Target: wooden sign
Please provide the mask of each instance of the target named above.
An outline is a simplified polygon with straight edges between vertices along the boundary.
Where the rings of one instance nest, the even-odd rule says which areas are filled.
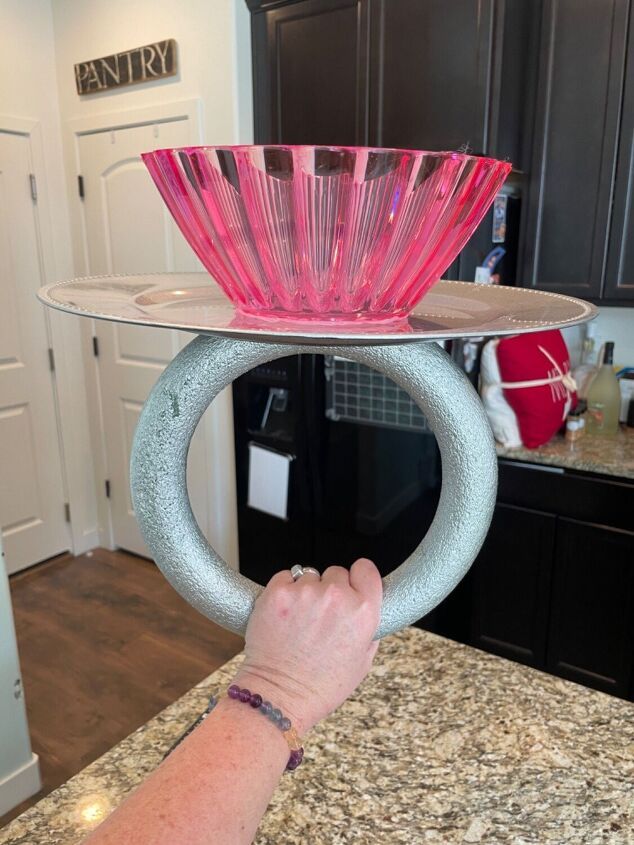
[[[101,58],[75,64],[75,75],[78,94],[84,95],[132,84],[141,83],[177,74],[177,64],[176,43],[173,38],[158,42]]]

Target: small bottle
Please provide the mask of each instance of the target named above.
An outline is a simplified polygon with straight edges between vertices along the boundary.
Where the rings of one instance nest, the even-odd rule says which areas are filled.
[[[618,432],[620,404],[621,399],[619,384],[613,369],[613,360],[614,342],[605,342],[603,363],[590,385],[587,397],[587,434],[598,434],[606,436],[613,436]]]
[[[573,448],[574,444],[585,435],[585,419],[584,417],[585,405],[584,401],[583,406],[579,405],[572,411],[568,414],[566,422],[565,437],[566,442]]]

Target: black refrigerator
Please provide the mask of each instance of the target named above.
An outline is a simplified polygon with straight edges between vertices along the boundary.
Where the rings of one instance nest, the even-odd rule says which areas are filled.
[[[281,359],[255,369],[233,382],[240,566],[241,573],[263,585],[274,573],[296,563],[315,566],[321,571],[332,563],[348,567],[361,555],[375,561],[383,576],[398,566],[416,547],[432,521],[438,501],[441,481],[440,457],[436,441],[421,412],[407,394],[384,375],[344,358],[307,354]],[[269,505],[258,499],[254,478],[259,470],[261,488],[277,486],[277,512],[267,512]],[[266,476],[266,467],[281,465],[283,478]],[[280,493],[286,507],[279,510]]]

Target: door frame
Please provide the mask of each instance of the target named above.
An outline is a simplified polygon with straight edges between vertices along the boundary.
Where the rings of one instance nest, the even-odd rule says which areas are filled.
[[[78,403],[75,385],[84,383],[84,374],[79,329],[74,321],[65,320],[62,315],[43,306],[49,346],[54,350],[55,370],[52,374],[55,418],[62,470],[62,482],[65,498],[70,507],[70,547],[74,554],[80,554],[98,543],[95,519],[94,486],[92,462],[87,460],[76,445],[88,442],[88,418],[82,411],[83,403]],[[70,270],[68,262],[64,260],[64,248],[57,246],[52,222],[53,198],[57,215],[63,214],[65,229],[67,205],[65,196],[52,196],[48,183],[42,124],[36,119],[0,114],[0,131],[20,135],[28,139],[31,168],[36,180],[37,196],[34,208],[42,282],[50,282],[68,275]]]
[[[80,172],[79,138],[83,135],[153,124],[187,120],[191,122],[198,143],[203,143],[203,103],[199,97],[132,109],[100,113],[67,121],[66,134],[67,173],[70,201],[70,215],[73,238],[74,260],[77,275],[86,275],[88,264],[87,236],[84,214],[77,187],[77,176]],[[221,418],[223,424],[215,429],[206,422],[205,439],[205,457],[209,482],[209,506],[208,524],[220,540],[217,550],[230,564],[237,568],[237,515],[235,501],[235,481],[232,476],[233,436],[233,422],[231,398],[229,391],[215,419]],[[114,549],[114,543],[111,513],[104,482],[109,477],[101,399],[99,363],[93,352],[94,321],[83,319],[82,324],[82,341],[89,406],[89,420],[95,467],[100,544]],[[217,479],[212,471],[211,451],[218,455],[229,455],[231,462],[223,459],[222,471],[230,471],[221,499]],[[219,507],[223,501],[231,504]]]

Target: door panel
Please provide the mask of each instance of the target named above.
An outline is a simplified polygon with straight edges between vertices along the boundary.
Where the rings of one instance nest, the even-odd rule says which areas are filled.
[[[367,122],[368,0],[303,0],[297,3],[256,13],[253,17],[255,134],[257,143],[318,144],[354,145],[367,143]]]
[[[64,512],[64,490],[53,386],[48,357],[49,343],[44,309],[36,299],[36,290],[43,284],[35,210],[29,187],[30,157],[28,136],[0,132],[0,462],[2,477],[0,488],[0,521],[8,571],[13,572],[66,550],[70,547],[70,535]]]
[[[186,119],[147,126],[132,126],[112,131],[91,133],[79,136],[79,150],[85,197],[83,201],[90,274],[155,272],[201,270],[200,264],[173,222],[139,156],[142,151],[160,147],[175,147],[195,143],[194,130]],[[95,329],[99,342],[99,373],[115,544],[140,554],[148,554],[135,520],[129,492],[129,456],[135,427],[146,397],[164,368],[192,335],[175,331],[99,322]],[[206,530],[207,508],[204,446],[201,433],[196,433],[190,450],[188,480],[192,505],[202,530]]]
[[[558,291],[576,296],[598,298],[602,291],[605,253],[611,207],[611,191],[618,126],[626,36],[627,2],[623,0],[545,0],[542,28],[534,147],[528,196],[528,229],[526,239],[524,284],[544,290]]]
[[[581,684],[624,697],[631,693],[634,673],[634,537],[632,533],[578,522],[563,518],[558,521],[547,666],[548,671]]]
[[[628,40],[629,50],[623,99],[613,212],[610,236],[604,296],[605,300],[634,300],[634,14],[631,13]]]
[[[491,1],[454,0],[449,4],[442,0],[393,0],[378,2],[372,4],[373,62],[370,93],[373,110],[371,122],[371,142],[380,146],[452,151],[466,144],[478,153],[486,150],[486,111],[493,5]]]
[[[488,651],[540,668],[545,665],[550,586],[555,537],[556,516],[498,503],[493,519],[490,531],[472,570],[474,588],[471,644]]]

